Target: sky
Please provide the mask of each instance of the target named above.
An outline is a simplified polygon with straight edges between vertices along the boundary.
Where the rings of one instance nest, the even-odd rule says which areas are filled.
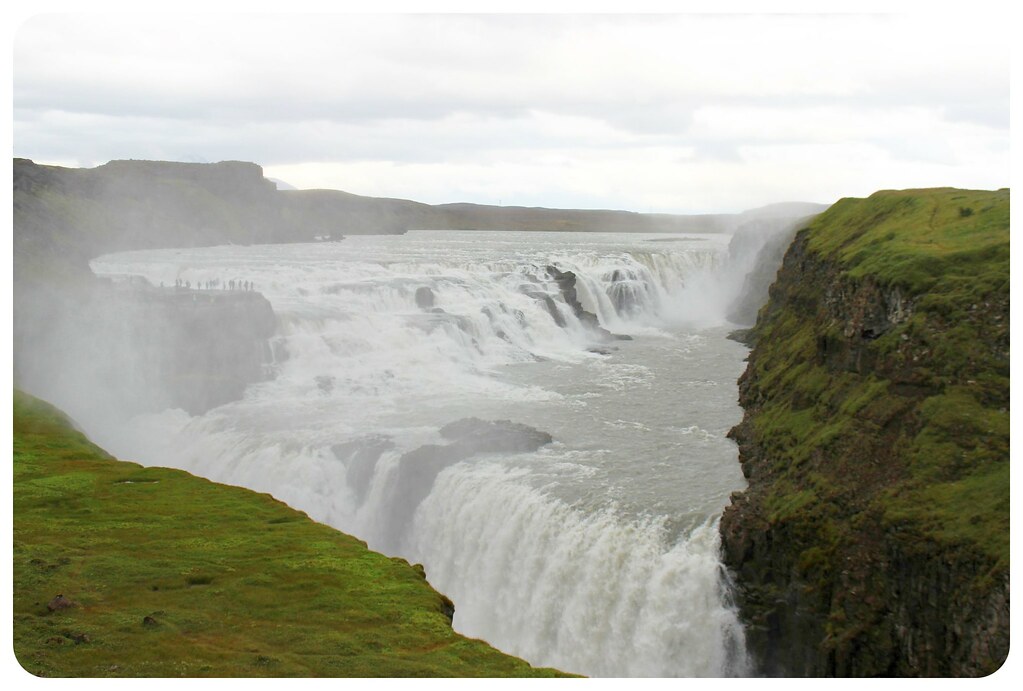
[[[246,160],[262,165],[266,175],[299,188],[327,188],[434,203],[455,202],[688,213],[737,211],[779,201],[829,202],[882,189],[942,186],[990,189],[1009,186],[1009,15],[911,11],[901,14],[730,14],[632,15],[310,14],[35,15],[23,23],[13,37],[13,154],[43,163],[88,167],[123,158],[193,161]]]

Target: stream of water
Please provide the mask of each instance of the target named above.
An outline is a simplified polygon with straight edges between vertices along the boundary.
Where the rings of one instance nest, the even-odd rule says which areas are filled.
[[[743,278],[729,268],[726,235],[653,236],[592,233],[418,232],[397,236],[351,236],[342,242],[126,252],[98,258],[92,268],[101,276],[142,275],[153,284],[250,282],[269,299],[278,318],[272,379],[248,387],[242,399],[193,417],[178,409],[137,416],[120,426],[85,431],[118,457],[184,469],[209,478],[270,493],[312,517],[368,541],[371,548],[424,564],[430,584],[456,602],[455,629],[539,665],[599,676],[727,676],[748,672],[743,637],[718,557],[717,519],[732,492],[744,487],[734,445],[724,434],[741,419],[735,387],[747,349],[724,338],[731,327],[723,317]],[[516,422],[550,434],[554,441],[533,452],[477,454],[410,477],[402,456],[425,445],[442,445],[441,426],[468,417]],[[575,273],[578,299],[610,331],[633,339],[602,341],[567,305],[548,267]]]

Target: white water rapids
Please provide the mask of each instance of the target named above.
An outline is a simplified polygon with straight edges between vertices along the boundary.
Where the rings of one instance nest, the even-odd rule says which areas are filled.
[[[734,388],[747,350],[724,337],[730,327],[723,316],[743,277],[727,270],[727,235],[655,236],[581,233],[423,232],[397,236],[353,236],[339,243],[138,251],[100,257],[92,265],[99,276],[143,275],[153,284],[250,281],[269,299],[278,318],[273,379],[249,386],[242,399],[193,417],[178,409],[138,416],[116,427],[94,428],[78,416],[94,439],[119,457],[179,468],[222,482],[263,490],[322,521],[368,541],[369,547],[424,564],[430,583],[455,601],[454,628],[538,665],[597,676],[722,676],[748,673],[742,628],[730,604],[718,553],[717,520],[731,492],[744,487],[734,445],[724,435],[741,417]],[[549,433],[555,441],[532,453],[478,455],[446,465],[433,478],[403,479],[402,455],[426,444],[441,444],[440,427],[465,417],[512,420]],[[579,300],[609,331],[635,339],[601,343],[573,314],[547,269],[575,272]]]

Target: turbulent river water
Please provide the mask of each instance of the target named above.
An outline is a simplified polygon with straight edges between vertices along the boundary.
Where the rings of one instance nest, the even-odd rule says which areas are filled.
[[[455,601],[454,629],[539,665],[600,676],[721,676],[747,673],[744,641],[718,557],[717,519],[731,492],[744,487],[734,445],[724,435],[741,417],[735,386],[747,349],[727,339],[726,306],[742,279],[728,262],[727,235],[652,236],[588,233],[418,232],[397,236],[353,236],[341,242],[127,252],[98,258],[92,267],[99,276],[142,275],[153,284],[250,282],[269,299],[278,318],[272,379],[249,386],[242,399],[193,417],[178,409],[137,416],[115,428],[86,430],[118,457],[183,469],[219,481],[270,493],[314,518],[366,540],[371,548],[424,564],[430,584]],[[401,455],[428,444],[443,444],[440,427],[465,417],[514,421],[551,434],[553,442],[529,453],[475,455],[410,479]],[[548,267],[575,273],[578,299],[608,330],[634,339],[603,341],[567,305]]]

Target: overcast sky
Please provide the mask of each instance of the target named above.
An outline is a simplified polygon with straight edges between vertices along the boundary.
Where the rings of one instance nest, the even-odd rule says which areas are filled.
[[[602,15],[598,16],[345,15],[35,16],[20,28],[14,42],[14,154],[41,162],[86,167],[121,158],[191,161],[246,160],[261,164],[267,174],[301,188],[328,188],[437,203],[454,201],[669,212],[735,211],[787,199],[824,202],[886,188],[949,186],[990,189],[1009,186],[1009,57],[1005,16],[971,15]]]

